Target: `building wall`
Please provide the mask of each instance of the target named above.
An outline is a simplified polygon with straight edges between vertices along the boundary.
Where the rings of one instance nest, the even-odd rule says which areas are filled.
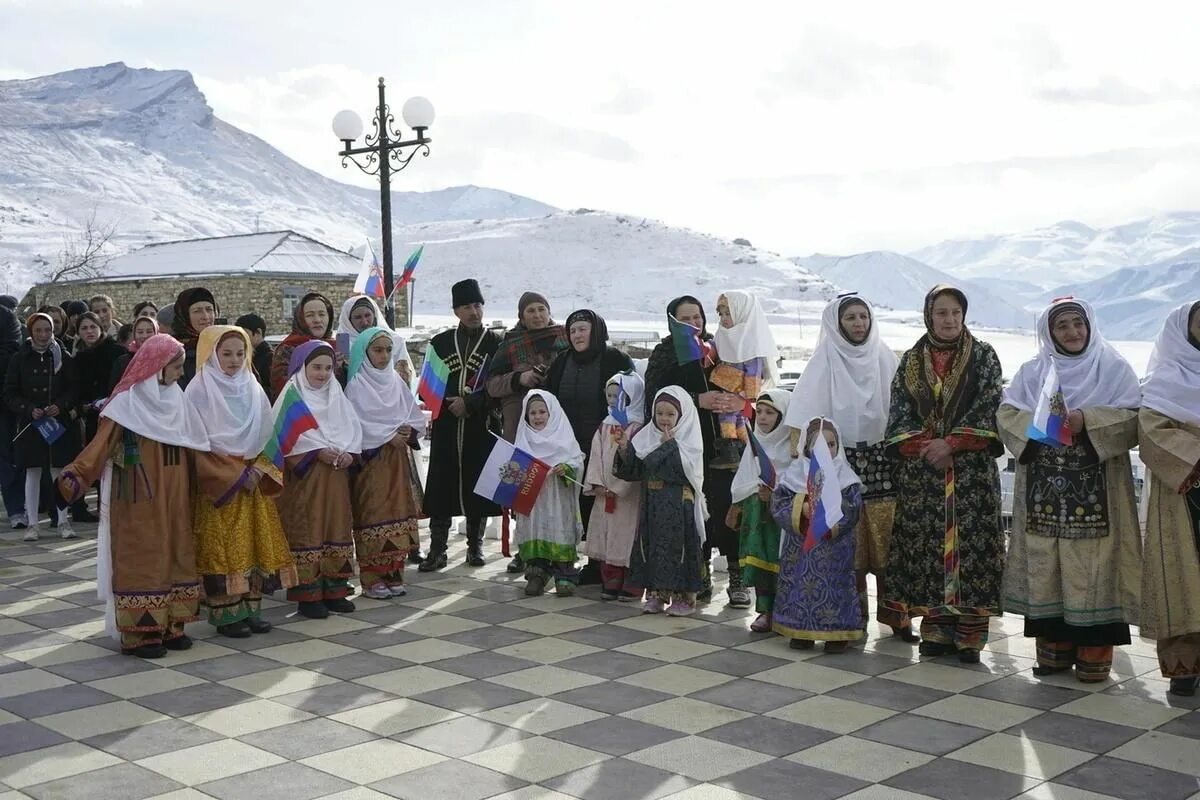
[[[97,282],[68,282],[35,286],[21,303],[21,308],[33,310],[39,305],[54,304],[70,299],[86,299],[97,294],[106,294],[113,298],[118,319],[129,322],[135,304],[144,300],[150,300],[160,307],[172,305],[181,290],[198,286],[207,287],[217,300],[221,316],[232,322],[240,315],[252,312],[260,314],[268,325],[268,335],[290,332],[292,322],[291,307],[305,294],[313,291],[323,293],[334,305],[335,323],[342,302],[353,293],[354,277],[342,277],[238,275],[230,276],[189,277]],[[407,297],[403,290],[397,293],[396,320],[401,326],[407,319]]]

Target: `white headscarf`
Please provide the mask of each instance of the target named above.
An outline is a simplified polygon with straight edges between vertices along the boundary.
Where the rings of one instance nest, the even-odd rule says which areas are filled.
[[[354,409],[346,398],[338,382],[333,376],[319,389],[313,387],[307,380],[304,364],[289,378],[288,385],[296,385],[302,399],[317,421],[318,428],[302,432],[289,455],[299,455],[327,448],[331,448],[340,453],[359,454],[362,450],[363,430]],[[279,416],[287,393],[286,384],[279,394],[273,409],[272,421]],[[332,350],[324,343],[320,349],[328,350],[328,355],[332,356]]]
[[[790,431],[783,422],[789,407],[790,395],[786,390],[774,389],[765,392],[758,401],[768,403],[779,412],[779,420],[775,428],[768,432],[763,432],[758,425],[760,417],[756,417],[754,433],[755,439],[763,449],[776,470],[777,476],[782,474],[791,461],[790,448]],[[731,500],[736,503],[754,494],[759,489],[760,479],[758,459],[748,445],[744,450],[738,468],[731,485]]]
[[[1093,310],[1087,302],[1071,298],[1063,298],[1053,302],[1039,317],[1037,324],[1038,355],[1020,367],[1004,394],[1003,402],[1025,412],[1034,412],[1051,363],[1055,365],[1062,387],[1064,400],[1068,409],[1077,410],[1094,407],[1137,409],[1141,403],[1141,392],[1135,372],[1123,356],[1104,339],[1097,327]],[[1082,312],[1089,330],[1089,338],[1084,350],[1076,355],[1062,354],[1056,346],[1051,331],[1051,319],[1055,312],[1064,313],[1063,307]]]
[[[159,382],[162,370],[177,357],[166,351],[160,359],[155,357],[156,348],[165,351],[171,345],[161,342],[171,338],[160,334],[143,345],[138,355],[144,351],[146,360],[154,359],[154,363],[146,366],[157,368],[152,374],[122,390],[120,383],[101,412],[101,417],[109,418],[133,433],[160,443],[206,452],[211,450],[208,434],[198,416],[187,401],[177,381],[167,386]],[[184,348],[176,342],[180,356]],[[148,347],[149,342],[155,340],[155,345]],[[129,369],[134,368],[131,360]]]
[[[392,439],[402,425],[408,425],[419,431],[424,429],[424,418],[410,389],[390,364],[383,368],[375,368],[367,355],[357,364],[352,364],[358,368],[350,375],[345,391],[346,398],[355,411],[362,429],[362,449],[367,450],[378,448]],[[374,328],[375,333],[363,332],[372,338],[365,343],[368,349],[372,340],[391,335],[385,328]]]
[[[805,421],[801,429],[806,445],[800,448],[801,454],[790,465],[780,478],[781,485],[798,494],[806,494],[808,477],[810,468],[809,459],[804,453],[807,448],[808,427],[814,420]],[[837,434],[838,443],[837,452],[832,454],[837,472],[837,481],[843,490],[848,486],[861,483],[860,478],[850,466],[845,457],[844,441],[836,423],[832,420],[827,418],[822,420],[822,429],[832,428]]]
[[[884,439],[889,413],[891,383],[898,367],[898,358],[881,340],[873,309],[864,298],[854,294],[836,298],[825,307],[822,317],[822,325],[815,351],[794,387],[785,423],[789,428],[802,429],[811,419],[822,416],[833,421],[851,447],[864,443],[872,445]],[[872,318],[867,338],[862,344],[852,344],[841,331],[840,318],[843,307],[851,303],[865,305]]]
[[[336,329],[337,334],[347,334],[349,338],[349,346],[353,345],[361,331],[355,328],[350,318],[353,310],[360,302],[365,301],[369,304],[374,314],[374,320],[369,327],[386,325],[386,321],[374,299],[366,295],[359,294],[349,297],[342,305]],[[363,331],[368,330],[364,327]]]
[[[624,373],[613,374],[606,382],[605,389],[612,385],[619,385],[628,401],[625,409],[629,424],[643,425],[645,421],[644,396],[645,392],[645,384],[642,376],[635,372],[630,374]],[[609,412],[602,424],[617,425],[621,424],[613,417],[610,406]]]
[[[406,339],[393,331],[392,333],[393,341],[393,349],[392,356],[393,368],[402,361],[408,364],[408,372],[410,376],[409,388],[412,389],[411,381],[418,377],[415,370],[414,364],[408,351]]]
[[[769,386],[777,375],[778,349],[765,314],[757,297],[747,292],[739,290],[730,290],[722,293],[729,307],[730,314],[735,323],[732,328],[726,328],[719,325],[715,334],[715,344],[718,356],[723,362],[741,363],[762,357],[766,363],[763,386]]]
[[[1142,405],[1177,421],[1193,425],[1200,425],[1200,350],[1193,345],[1189,337],[1189,325],[1194,303],[1186,303],[1172,311],[1159,334],[1150,358],[1146,375],[1141,384],[1142,394]]]
[[[704,470],[704,446],[696,407],[689,394],[679,386],[669,386],[659,390],[651,407],[651,420],[632,437],[631,445],[638,457],[644,459],[662,444],[662,432],[654,422],[654,407],[663,395],[670,395],[680,406],[680,418],[673,432],[673,439],[677,443],[683,468],[695,495],[694,505],[697,533],[703,539],[705,535],[705,520],[709,517],[703,492]]]
[[[515,446],[552,466],[582,462],[584,457],[569,421],[561,405],[553,395],[543,390],[535,389],[528,392],[522,400],[521,414],[514,442]],[[541,430],[534,430],[527,422],[527,412],[530,401],[536,398],[542,400],[550,413],[547,423]]]
[[[251,372],[250,345],[248,337],[242,329],[231,326],[213,326],[200,333],[197,351],[211,350],[211,354],[197,364],[197,374],[184,391],[186,399],[207,432],[213,453],[252,458],[260,454],[272,434],[273,422],[270,403],[261,385]],[[239,334],[246,346],[246,359],[241,370],[234,377],[225,374],[220,365],[217,352],[220,340],[230,334]]]

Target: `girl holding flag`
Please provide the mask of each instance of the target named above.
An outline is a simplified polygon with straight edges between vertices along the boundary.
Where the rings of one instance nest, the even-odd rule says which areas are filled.
[[[523,408],[515,439],[516,448],[551,466],[553,475],[544,482],[529,515],[516,514],[515,540],[526,569],[526,596],[542,595],[549,580],[554,580],[557,595],[565,597],[573,595],[578,578],[576,549],[583,531],[578,508],[579,485],[577,477],[583,472],[584,458],[570,423],[557,399],[545,390],[533,389],[523,398]]]
[[[626,438],[632,438],[644,423],[644,381],[636,372],[615,374],[607,380],[605,390],[610,409],[609,413],[593,436],[585,477],[586,491],[595,498],[587,530],[588,534],[582,549],[585,555],[600,562],[601,599],[630,602],[641,599],[642,588],[629,580],[630,558],[639,518],[640,485],[614,476],[614,465],[617,449],[617,432],[621,431]]]
[[[361,332],[351,350],[345,394],[362,427],[362,451],[360,463],[353,472],[351,492],[355,549],[364,596],[380,599],[405,595],[403,579],[406,556],[416,546],[423,491],[409,451],[417,448],[425,420],[409,387],[393,368],[394,335],[384,327],[372,327]]]
[[[790,433],[783,421],[789,407],[790,393],[776,389],[764,393],[757,401],[753,435],[742,457],[731,487],[731,505],[727,524],[740,534],[739,550],[743,581],[755,589],[757,618],[749,626],[754,633],[770,632],[779,565],[780,528],[771,516],[769,505],[772,490],[776,488],[777,476],[783,473],[792,461]]]
[[[825,653],[843,653],[850,642],[862,637],[854,564],[856,539],[853,533],[863,507],[860,480],[847,463],[837,427],[832,421],[817,417],[806,425],[804,452],[785,470],[771,500],[771,514],[783,530],[779,556],[779,576],[771,629],[789,639],[792,649],[812,649],[816,641],[824,641]]]
[[[282,472],[262,453],[272,433],[271,405],[251,368],[249,354],[253,351],[248,334],[242,328],[222,325],[205,328],[198,336],[195,354],[196,374],[183,393],[208,435],[212,453],[196,456],[209,473],[200,490],[193,492],[192,514],[196,541],[196,563],[202,582],[209,621],[223,637],[242,638],[268,632],[272,626],[260,617],[262,595],[297,584],[297,572],[272,497],[279,495],[283,486]]]
[[[333,375],[335,350],[324,341],[311,341],[297,346],[291,356],[288,381],[277,398],[273,411],[276,439],[292,445],[279,451],[283,457],[284,487],[276,505],[297,567],[298,585],[288,590],[288,599],[298,603],[301,615],[315,619],[325,619],[330,611],[346,613],[355,611],[348,580],[354,573],[354,553],[349,468],[362,448],[363,431],[356,414]],[[268,442],[268,450],[277,450]]]
[[[1141,390],[1132,367],[1098,332],[1090,304],[1070,297],[1052,302],[1037,321],[1039,355],[1021,366],[1005,393],[998,415],[1000,438],[1017,457],[1012,526],[1004,575],[1004,609],[1025,618],[1024,635],[1038,640],[1035,675],[1045,676],[1075,668],[1076,679],[1087,684],[1108,678],[1115,646],[1131,643],[1129,625],[1138,623],[1141,544],[1129,450],[1136,446]]]

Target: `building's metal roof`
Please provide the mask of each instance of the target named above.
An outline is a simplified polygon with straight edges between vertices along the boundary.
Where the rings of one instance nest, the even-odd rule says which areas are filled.
[[[187,276],[240,275],[320,275],[332,277],[352,277],[357,275],[361,264],[360,259],[296,232],[286,230],[270,232],[152,244],[113,259],[108,265],[103,277],[88,282]]]

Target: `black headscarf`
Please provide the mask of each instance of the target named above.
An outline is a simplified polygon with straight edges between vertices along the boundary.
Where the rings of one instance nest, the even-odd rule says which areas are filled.
[[[215,299],[211,291],[203,287],[194,287],[180,292],[173,307],[172,334],[176,339],[187,345],[195,346],[199,333],[192,328],[190,321],[190,307],[197,303],[206,302],[212,304],[215,316],[218,310]]]
[[[21,326],[13,310],[0,305],[0,345],[19,346],[23,340],[23,335]]]
[[[604,353],[607,347],[608,333],[606,324],[602,317],[589,309],[580,309],[571,313],[567,318],[564,326],[568,334],[568,340],[571,325],[576,322],[582,321],[590,323],[591,327],[589,344],[587,348],[581,352],[571,348],[571,356],[578,363],[589,363]]]
[[[675,317],[678,307],[683,304],[694,304],[699,308],[702,318],[702,324],[699,336],[702,340],[709,338],[706,330],[707,320],[706,313],[702,304],[696,297],[689,295],[684,295],[676,298],[669,303],[667,307],[668,316]]]
[[[869,320],[867,332],[868,338],[874,321],[870,308],[864,299],[856,293],[850,293],[840,298],[838,309],[838,330],[842,337],[848,342],[854,345],[862,344],[859,342],[854,342],[847,333],[841,322],[841,317],[847,308],[851,306],[858,305],[867,310]]]

